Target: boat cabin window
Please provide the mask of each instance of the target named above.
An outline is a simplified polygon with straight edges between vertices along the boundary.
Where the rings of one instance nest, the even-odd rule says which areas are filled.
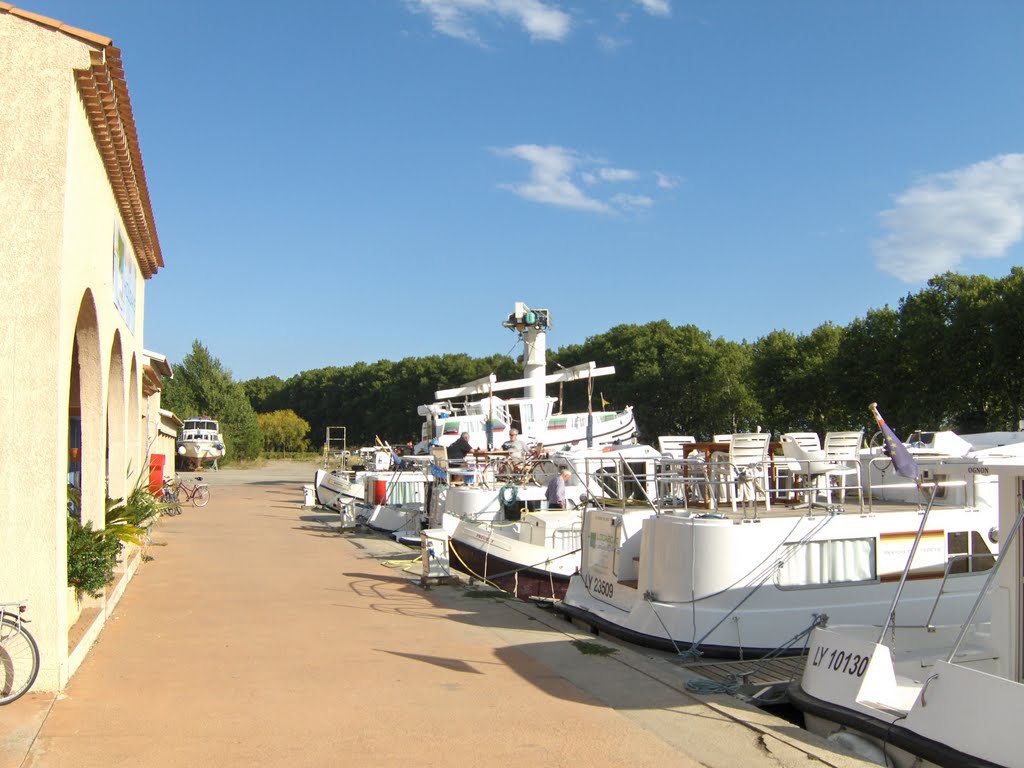
[[[876,579],[875,538],[870,538],[804,542],[784,546],[783,564],[776,578],[778,587],[799,587],[871,581]]]
[[[977,531],[964,531],[960,532],[947,532],[947,551],[950,564],[949,574],[971,573],[990,570],[994,565],[995,559],[990,548],[981,533]]]

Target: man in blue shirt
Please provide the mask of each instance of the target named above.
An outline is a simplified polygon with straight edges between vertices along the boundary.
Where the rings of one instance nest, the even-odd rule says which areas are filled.
[[[564,467],[549,483],[546,489],[545,496],[548,502],[549,509],[564,509],[566,506],[566,485],[571,476],[570,470]]]

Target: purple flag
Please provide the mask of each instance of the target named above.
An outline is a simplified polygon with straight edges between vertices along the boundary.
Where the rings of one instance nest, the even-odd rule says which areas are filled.
[[[870,407],[883,434],[885,452],[891,459],[898,474],[918,482],[920,481],[920,471],[916,461],[892,430],[885,422],[874,403]]]

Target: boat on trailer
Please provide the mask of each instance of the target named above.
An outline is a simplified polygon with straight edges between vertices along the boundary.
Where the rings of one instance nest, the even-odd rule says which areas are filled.
[[[201,469],[204,464],[213,463],[224,457],[226,449],[218,421],[207,417],[194,417],[185,420],[176,440],[176,453],[183,466],[190,469]]]
[[[761,508],[755,492],[736,508],[721,503],[702,508],[690,503],[694,498],[714,499],[714,470],[675,459],[662,462],[663,499],[683,504],[674,508],[665,503],[652,508],[588,509],[584,515],[582,563],[557,610],[594,628],[633,642],[680,653],[738,658],[804,652],[810,632],[817,626],[878,621],[893,598],[927,503],[917,490],[914,498],[905,498],[906,482],[871,483],[891,461],[878,449],[862,451],[859,459],[866,485],[844,489],[855,505],[818,502],[820,488],[767,486]],[[926,532],[911,565],[911,579],[903,589],[901,625],[949,624],[964,618],[999,549],[995,532],[997,483],[986,469],[986,457],[967,451],[961,456],[922,453],[917,460],[936,492]],[[792,501],[811,500],[806,509],[795,508]],[[777,477],[773,458],[765,476]],[[740,472],[730,476],[746,482]]]
[[[790,686],[789,699],[804,715],[806,728],[862,754],[881,754],[886,763],[899,768],[1024,766],[1024,752],[1016,732],[1018,715],[1024,708],[1024,571],[1020,530],[1024,512],[1024,459],[1015,440],[1018,433],[1004,433],[984,448],[984,436],[963,436],[987,456],[980,470],[997,479],[998,531],[1001,553],[967,615],[956,623],[904,627],[902,600],[894,601],[892,612],[902,624],[894,629],[885,612],[873,621],[815,629],[810,636],[807,661],[802,678]]]

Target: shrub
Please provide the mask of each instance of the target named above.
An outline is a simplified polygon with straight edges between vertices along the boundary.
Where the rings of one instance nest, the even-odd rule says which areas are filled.
[[[101,594],[104,587],[114,581],[114,570],[122,545],[114,536],[106,536],[103,531],[93,531],[91,521],[83,525],[72,513],[67,516],[67,585],[74,587],[79,594],[85,593],[97,598]]]

